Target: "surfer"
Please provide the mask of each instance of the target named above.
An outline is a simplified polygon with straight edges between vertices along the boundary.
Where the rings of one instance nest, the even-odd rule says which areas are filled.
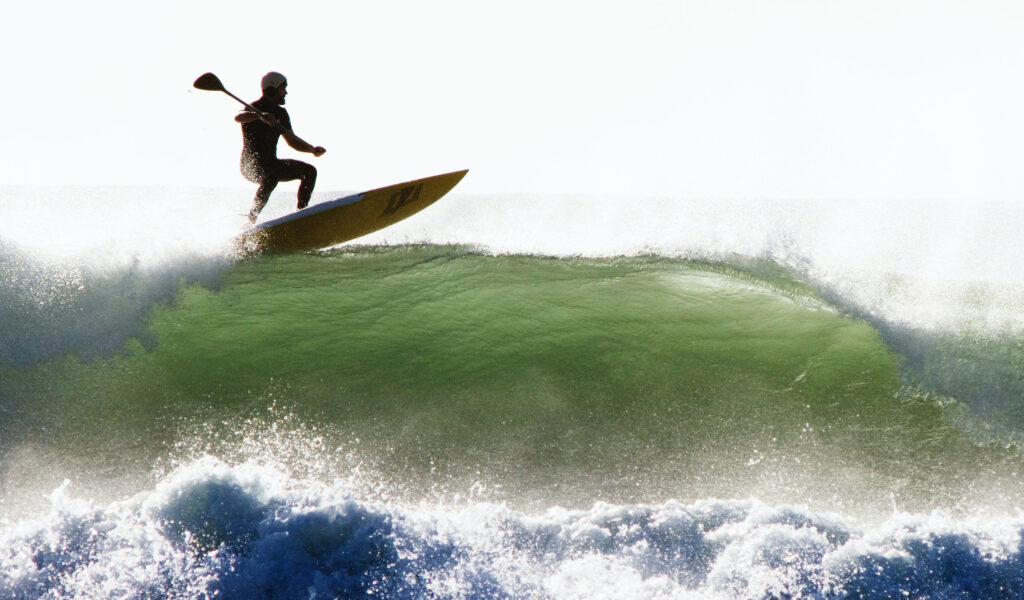
[[[277,141],[282,135],[290,147],[300,152],[306,152],[318,157],[326,152],[322,146],[314,146],[296,136],[292,129],[288,112],[283,107],[287,93],[287,80],[281,73],[269,72],[262,79],[261,83],[263,96],[251,104],[258,112],[246,109],[235,117],[235,121],[242,125],[243,147],[240,166],[243,175],[250,181],[259,184],[248,218],[253,223],[280,181],[301,180],[297,195],[297,209],[303,209],[308,205],[314,188],[317,174],[316,168],[308,163],[291,159],[278,159],[277,154]]]

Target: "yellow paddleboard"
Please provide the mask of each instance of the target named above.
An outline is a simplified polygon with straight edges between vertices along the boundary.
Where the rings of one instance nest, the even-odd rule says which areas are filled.
[[[282,217],[264,222],[245,231],[236,238],[237,247],[245,254],[311,251],[342,243],[368,234],[396,223],[416,213],[438,200],[454,187],[469,171],[463,170],[381,188],[314,205]]]

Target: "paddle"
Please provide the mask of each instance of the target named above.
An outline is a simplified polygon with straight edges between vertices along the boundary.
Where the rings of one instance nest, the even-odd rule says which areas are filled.
[[[223,92],[229,96],[242,104],[250,110],[258,114],[262,114],[252,106],[227,90],[215,74],[209,72],[202,75],[196,79],[193,85],[195,88],[206,91],[218,91]]]

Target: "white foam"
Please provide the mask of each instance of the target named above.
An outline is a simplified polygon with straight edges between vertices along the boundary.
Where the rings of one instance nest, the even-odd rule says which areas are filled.
[[[1020,547],[1024,518],[955,520],[941,514],[917,515],[895,513],[885,523],[867,528],[835,516],[816,514],[800,507],[768,506],[753,500],[618,506],[599,504],[587,510],[553,509],[531,516],[495,504],[417,505],[383,504],[354,497],[347,487],[291,479],[278,471],[250,464],[230,466],[208,456],[184,466],[132,499],[100,508],[78,499],[65,487],[52,494],[49,514],[0,529],[0,597],[44,596],[58,598],[210,594],[228,598],[275,597],[602,598],[720,598],[849,596],[939,598],[956,596],[985,597],[1024,585]]]

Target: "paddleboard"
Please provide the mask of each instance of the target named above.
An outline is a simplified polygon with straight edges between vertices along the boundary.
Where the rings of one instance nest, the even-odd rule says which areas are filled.
[[[315,250],[343,243],[382,229],[409,217],[437,201],[457,185],[469,170],[462,170],[384,187],[314,205],[287,215],[255,225],[236,237],[236,247],[244,254],[299,252]]]

